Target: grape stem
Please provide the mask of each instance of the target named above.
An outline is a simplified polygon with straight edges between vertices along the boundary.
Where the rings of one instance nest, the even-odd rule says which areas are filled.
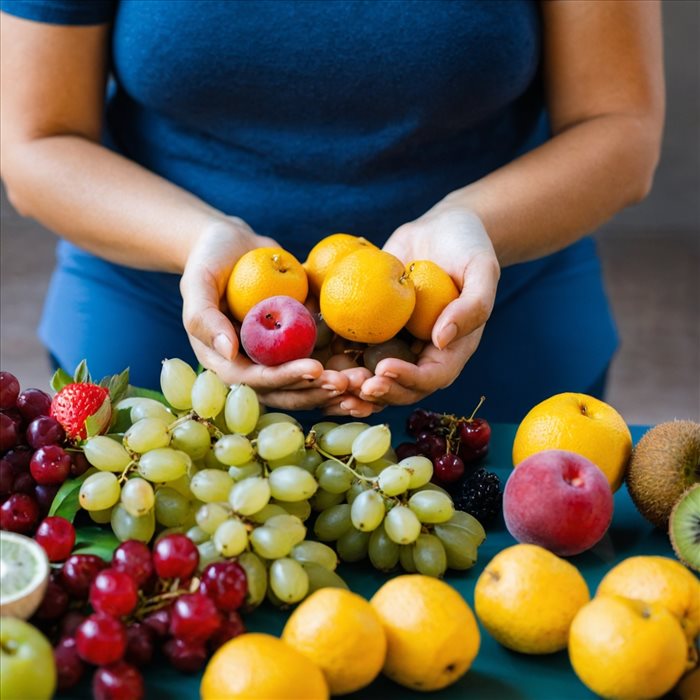
[[[369,482],[374,482],[377,477],[367,477],[360,474],[350,466],[355,458],[351,456],[347,463],[344,462],[337,457],[325,451],[316,443],[313,448],[320,454],[330,460],[335,461],[340,464],[359,480]]]

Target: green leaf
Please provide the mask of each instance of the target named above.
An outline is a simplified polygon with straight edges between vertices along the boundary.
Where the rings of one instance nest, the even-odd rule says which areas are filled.
[[[112,420],[109,431],[110,434],[123,434],[131,427],[132,423],[130,415],[131,413],[131,408],[124,408],[114,411],[113,410]]]
[[[98,419],[95,415],[90,415],[85,421],[85,423],[87,438],[89,438],[100,434],[102,426],[102,421]]]
[[[126,393],[126,397],[135,397],[150,398],[160,402],[170,409],[171,407],[161,392],[152,390],[131,385],[130,384]]]
[[[76,540],[74,548],[74,553],[85,554],[93,554],[98,556],[107,561],[111,560],[114,550],[119,546],[120,542],[111,529],[103,528],[96,526],[84,526],[76,529]]]
[[[73,379],[66,371],[61,368],[57,369],[52,378],[50,384],[51,388],[57,393],[68,384],[73,383]]]
[[[79,492],[83,481],[91,474],[95,472],[95,469],[90,469],[78,478],[66,480],[61,486],[53,499],[48,515],[51,516],[60,516],[72,522],[80,509],[79,500]]]
[[[73,379],[77,383],[82,383],[91,382],[92,380],[91,376],[88,369],[86,360],[83,358],[76,368]]]
[[[108,388],[112,404],[116,404],[125,394],[129,386],[129,368],[127,368],[118,375],[115,375],[109,378]]]

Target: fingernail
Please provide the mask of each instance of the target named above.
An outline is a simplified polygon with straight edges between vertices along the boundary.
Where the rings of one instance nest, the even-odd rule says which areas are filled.
[[[306,380],[312,381],[316,378],[312,375],[310,374],[304,374],[303,373],[302,378]]]
[[[345,410],[349,410],[352,405],[352,403],[348,401],[342,401],[339,405],[340,409]]]
[[[228,337],[225,334],[221,333],[214,338],[213,345],[218,354],[227,359],[231,358],[233,347],[232,349],[232,344]]]
[[[381,376],[392,379],[397,379],[398,377],[398,375],[392,372],[383,372]]]
[[[365,393],[369,396],[377,397],[381,397],[387,393],[387,389],[383,388],[379,388],[381,389],[376,389],[372,391],[366,392],[362,392]]]
[[[458,330],[456,324],[450,323],[445,327],[439,335],[440,349],[445,348],[456,336]]]
[[[331,384],[323,384],[322,387],[324,390],[331,391],[337,391],[337,387],[335,385]]]

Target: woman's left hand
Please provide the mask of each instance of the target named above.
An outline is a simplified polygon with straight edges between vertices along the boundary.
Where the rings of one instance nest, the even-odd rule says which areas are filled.
[[[493,308],[500,271],[500,267],[491,241],[479,217],[469,210],[444,200],[417,220],[403,225],[393,232],[383,248],[397,257],[405,264],[417,260],[432,260],[447,272],[460,290],[460,296],[445,307],[432,329],[432,343],[427,344],[414,364],[393,358],[387,358],[378,363],[374,375],[362,383],[357,401],[401,405],[415,403],[437,390],[447,387],[456,379],[479,344],[484,328]]]

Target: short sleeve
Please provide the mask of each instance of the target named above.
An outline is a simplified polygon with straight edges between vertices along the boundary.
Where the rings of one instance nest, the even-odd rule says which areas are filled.
[[[0,0],[0,10],[14,16],[29,20],[45,23],[63,25],[95,25],[112,21],[118,0]]]

